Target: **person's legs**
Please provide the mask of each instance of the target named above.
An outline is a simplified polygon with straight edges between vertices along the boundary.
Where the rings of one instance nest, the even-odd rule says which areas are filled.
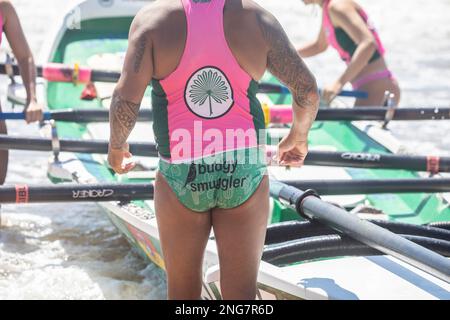
[[[202,266],[205,248],[210,234],[211,226],[211,215],[209,212],[205,213],[199,213],[190,210],[181,204],[161,173],[158,172],[155,184],[155,208],[164,260],[167,275],[168,295],[168,299],[175,299],[179,300],[183,299],[190,300],[200,299],[202,287]]]
[[[8,158],[9,154],[7,150],[0,150],[0,185],[3,185],[5,181],[7,172],[8,164]],[[0,121],[0,134],[7,134],[7,130],[5,121]],[[2,112],[2,109],[0,105],[0,112]]]
[[[237,208],[229,209],[213,209],[212,214],[212,223],[217,244],[220,262],[220,283],[223,299],[252,300],[256,298],[257,282],[257,275],[262,254],[268,220],[269,210],[269,181],[267,176],[265,176],[255,193],[243,204]]]
[[[369,96],[368,99],[357,99],[355,102],[355,106],[383,106],[385,97],[385,92],[388,91],[395,95],[394,102],[395,105],[398,105],[400,100],[401,94],[400,88],[397,81],[393,78],[389,77],[387,78],[379,79],[371,81],[365,84],[358,88],[358,90],[364,91],[368,92]]]

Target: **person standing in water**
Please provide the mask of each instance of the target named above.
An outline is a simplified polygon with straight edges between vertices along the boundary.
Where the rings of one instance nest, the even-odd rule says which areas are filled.
[[[36,68],[32,53],[29,47],[23,31],[17,14],[11,2],[7,0],[0,0],[0,43],[1,43],[3,31],[4,32],[18,63],[27,95],[27,102],[25,110],[27,124],[41,120],[43,115],[43,107],[37,102],[36,93]],[[8,151],[4,150],[0,150],[0,185],[4,184],[6,177],[8,165]],[[0,134],[7,134],[7,130],[5,121],[0,121]],[[2,111],[0,105],[0,113]]]
[[[392,73],[387,66],[384,56],[385,51],[379,36],[362,7],[353,0],[302,0],[306,5],[315,4],[322,8],[322,25],[318,38],[313,42],[298,49],[298,53],[304,58],[314,56],[326,50],[330,45],[337,50],[340,56],[347,64],[345,72],[332,84],[323,89],[322,98],[328,105],[342,89],[346,83],[350,82],[355,90],[368,91],[369,99],[356,99],[355,106],[379,106],[385,103],[385,92],[388,91],[395,95],[394,103],[398,105],[400,98],[400,88]]]
[[[160,163],[155,184],[155,208],[167,278],[168,299],[200,299],[202,289],[202,270],[204,253],[212,228],[216,240],[220,264],[220,286],[223,299],[255,299],[257,292],[257,278],[269,215],[269,183],[265,161],[255,159],[254,155],[264,153],[264,116],[257,95],[259,81],[267,69],[292,91],[294,120],[290,132],[279,145],[279,162],[284,165],[301,166],[307,154],[308,134],[318,111],[319,97],[315,80],[289,40],[279,22],[268,12],[250,0],[172,0],[154,2],[138,13],[131,26],[128,48],[121,77],[115,89],[110,110],[110,133],[109,164],[119,174],[127,173],[135,167],[133,163],[124,164],[124,159],[130,157],[127,140],[135,124],[146,87],[152,82],[153,127],[160,156]]]

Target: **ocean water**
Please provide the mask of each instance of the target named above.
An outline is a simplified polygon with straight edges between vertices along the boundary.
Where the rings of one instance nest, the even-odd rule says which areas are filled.
[[[165,299],[165,279],[153,265],[147,265],[130,247],[95,204],[54,204],[20,206],[8,205],[2,207],[0,237],[0,300],[5,299]],[[450,0],[373,1],[359,0],[375,23],[387,50],[387,62],[399,81],[403,91],[401,106],[450,106]],[[260,4],[275,14],[296,46],[311,40],[317,35],[321,21],[320,10],[306,6],[300,0],[257,0]],[[446,122],[407,122],[390,124],[393,134],[409,148],[420,154],[450,154],[450,125]],[[38,56],[44,39],[54,19],[63,13],[69,1],[59,0],[13,0],[32,50]],[[48,183],[45,170],[50,153],[13,151],[10,156],[10,166],[6,184],[24,183],[31,184]],[[345,67],[332,49],[319,56],[305,60],[321,86],[333,81]],[[20,135],[38,135],[37,125],[28,126],[20,122],[8,122],[9,133]],[[4,99],[7,79],[0,77],[0,94],[3,108],[9,109]]]

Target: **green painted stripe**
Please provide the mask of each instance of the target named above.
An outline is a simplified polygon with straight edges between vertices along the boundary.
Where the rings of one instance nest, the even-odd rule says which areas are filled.
[[[258,83],[252,79],[247,92],[247,96],[249,100],[250,106],[250,113],[253,118],[254,127],[257,133],[258,143],[260,143],[260,137],[265,136],[265,121],[264,114],[261,105],[260,101],[257,99],[256,95],[258,92]],[[260,130],[264,131],[262,133]]]
[[[168,119],[168,101],[167,96],[163,88],[158,80],[154,79],[152,81],[152,98],[153,120],[153,128],[155,136],[155,140],[158,146],[158,150],[161,155],[166,158],[171,158],[170,147],[170,141]]]

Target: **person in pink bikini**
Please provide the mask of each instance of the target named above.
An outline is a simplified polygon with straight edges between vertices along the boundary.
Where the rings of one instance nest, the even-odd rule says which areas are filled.
[[[132,23],[123,71],[114,93],[110,110],[110,125],[109,164],[119,175],[128,172],[134,168],[134,163],[125,163],[123,159],[131,157],[126,141],[136,122],[140,103],[150,81],[152,85],[153,129],[161,158],[155,184],[155,209],[167,278],[168,298],[193,300],[201,298],[203,255],[213,228],[220,264],[220,289],[224,299],[255,299],[257,292],[257,278],[269,215],[269,182],[265,160],[264,114],[257,98],[258,83],[267,69],[292,91],[294,120],[290,132],[278,146],[279,164],[298,166],[302,165],[308,150],[308,134],[318,110],[319,98],[316,82],[278,22],[272,15],[250,0],[168,0],[154,2],[139,13]]]
[[[346,83],[350,82],[355,90],[367,91],[369,95],[368,99],[356,99],[355,106],[379,106],[385,103],[385,92],[388,91],[395,95],[394,103],[398,105],[400,98],[400,88],[392,73],[388,68],[384,56],[385,50],[377,33],[364,10],[354,0],[302,0],[307,5],[314,4],[319,5],[323,10],[322,25],[318,38],[313,42],[298,49],[298,53],[304,58],[316,55],[326,50],[330,45],[337,50],[341,58],[347,65],[345,72],[332,84],[323,89],[322,96],[325,102],[329,104],[343,88]]]
[[[19,21],[16,11],[10,1],[6,0],[0,0],[0,43],[1,43],[3,31],[4,32],[19,65],[23,81],[27,94],[27,105],[25,109],[26,119],[27,123],[35,122],[42,119],[43,110],[43,106],[37,103],[36,92],[36,69],[31,51],[28,45]],[[0,186],[4,183],[6,176],[8,165],[8,151],[0,150]],[[6,134],[7,132],[5,121],[0,121],[0,134]],[[2,111],[0,105],[0,113]]]

